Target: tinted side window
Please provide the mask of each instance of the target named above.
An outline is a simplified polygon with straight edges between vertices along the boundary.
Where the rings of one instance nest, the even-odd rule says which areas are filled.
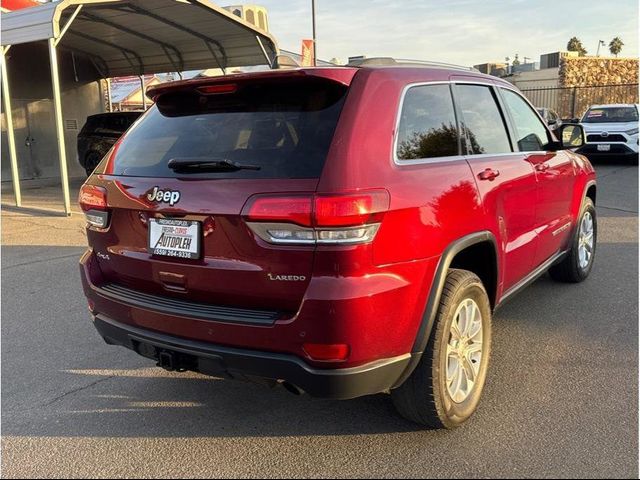
[[[462,112],[464,123],[464,129],[469,145],[469,150],[474,154],[508,153],[512,151],[510,144],[506,127],[492,91],[489,87],[474,85],[457,85],[456,90],[457,101]]]
[[[458,132],[452,98],[450,89],[448,85],[424,85],[409,88],[405,95],[398,128],[398,139],[396,149],[396,155],[399,160],[405,160],[452,156],[459,155],[458,142]]]
[[[517,138],[517,144],[520,151],[538,151],[545,150],[549,142],[549,136],[546,128],[524,99],[514,92],[510,90],[503,89],[504,99],[515,126]]]

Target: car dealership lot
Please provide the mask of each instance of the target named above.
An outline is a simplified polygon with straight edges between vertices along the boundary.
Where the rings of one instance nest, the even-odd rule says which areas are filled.
[[[104,344],[92,327],[80,285],[77,262],[83,248],[82,216],[67,218],[21,214],[5,208],[2,221],[2,476],[141,476],[145,477],[322,476],[393,477],[540,476],[637,477],[638,309],[638,200],[637,167],[599,164],[598,169],[599,244],[593,275],[582,285],[558,284],[545,276],[498,311],[494,320],[494,347],[488,382],[480,409],[470,422],[456,431],[423,431],[396,415],[387,396],[380,395],[344,402],[317,400],[250,384],[222,381],[193,374],[169,374],[131,352]]]

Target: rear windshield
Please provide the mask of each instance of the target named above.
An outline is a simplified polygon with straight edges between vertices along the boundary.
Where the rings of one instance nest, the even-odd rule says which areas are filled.
[[[209,95],[201,94],[195,90],[166,93],[159,98],[157,103],[124,138],[115,155],[112,174],[126,176],[209,178],[316,178],[320,176],[344,101],[347,87],[327,80],[309,78],[280,80],[238,84],[236,92]],[[250,165],[260,169],[174,172],[167,164],[171,159],[219,162],[226,161],[241,165]]]
[[[600,123],[631,122],[638,121],[638,110],[634,107],[608,107],[606,108],[593,108],[588,110],[585,114],[582,120],[583,123]]]

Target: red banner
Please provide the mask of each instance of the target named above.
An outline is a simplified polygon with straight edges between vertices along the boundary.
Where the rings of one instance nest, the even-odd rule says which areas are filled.
[[[301,64],[303,66],[314,66],[314,55],[313,40],[305,39],[307,40],[302,40],[302,52],[301,57],[302,55]]]

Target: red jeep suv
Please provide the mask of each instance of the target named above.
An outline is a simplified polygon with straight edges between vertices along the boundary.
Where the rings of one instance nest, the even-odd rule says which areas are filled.
[[[486,378],[491,346],[491,315],[498,306],[547,270],[559,281],[584,281],[592,267],[596,242],[595,173],[587,159],[570,151],[585,142],[580,125],[564,125],[555,137],[528,101],[509,82],[458,67],[393,65],[279,70],[176,82],[153,87],[148,94],[156,103],[113,147],[81,189],[79,201],[86,216],[89,247],[80,262],[82,280],[95,327],[108,344],[124,346],[172,371],[189,370],[220,377],[280,384],[292,392],[343,400],[388,391],[402,416],[430,427],[455,427],[468,419],[477,407]]]

